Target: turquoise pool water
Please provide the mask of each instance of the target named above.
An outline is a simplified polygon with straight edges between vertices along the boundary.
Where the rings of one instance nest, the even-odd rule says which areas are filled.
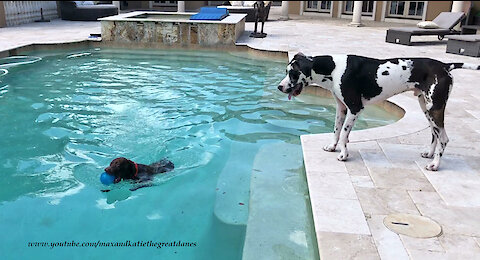
[[[333,126],[334,108],[328,99],[298,99],[291,101],[275,87],[284,75],[286,62],[252,58],[244,53],[229,53],[174,51],[151,51],[112,49],[89,49],[83,50],[33,52],[28,55],[42,57],[42,61],[8,68],[9,73],[0,77],[0,218],[0,253],[8,258],[25,259],[55,258],[96,259],[103,257],[123,259],[129,258],[190,259],[235,259],[261,257],[311,259],[317,256],[299,137],[303,134],[330,132]],[[99,175],[111,160],[121,155],[140,163],[148,164],[167,157],[176,164],[174,172],[155,177],[155,186],[130,192],[128,183],[117,184],[110,193],[102,193]],[[396,118],[376,108],[369,108],[357,125],[357,129],[392,123]],[[100,245],[85,247],[50,247],[50,243],[71,242],[81,243],[145,243],[143,247],[109,247]],[[179,247],[147,246],[156,243],[174,241],[195,245]],[[48,247],[29,246],[29,242],[47,242]]]

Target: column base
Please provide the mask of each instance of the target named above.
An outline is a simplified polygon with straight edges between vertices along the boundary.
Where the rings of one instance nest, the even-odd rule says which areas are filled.
[[[348,24],[348,26],[357,27],[361,27],[365,26],[361,23],[354,23],[352,22]]]
[[[268,35],[266,33],[256,32],[258,33],[252,32],[250,35],[250,37],[257,38],[264,38]]]
[[[285,21],[289,20],[289,17],[287,16],[282,16],[277,19],[280,21]]]

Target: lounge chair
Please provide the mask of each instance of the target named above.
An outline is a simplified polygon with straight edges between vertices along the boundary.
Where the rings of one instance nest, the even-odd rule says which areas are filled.
[[[448,39],[446,52],[449,53],[464,55],[475,57],[480,57],[480,35],[473,34],[475,35],[460,35],[448,36]]]
[[[396,43],[406,45],[411,45],[411,36],[437,35],[439,40],[443,39],[445,35],[460,34],[460,32],[453,30],[456,25],[463,20],[465,16],[463,12],[442,12],[432,21],[440,27],[437,29],[425,29],[414,27],[406,27],[392,28],[387,30],[386,38],[386,42],[392,43]]]
[[[95,5],[92,1],[58,1],[60,9],[61,18],[64,20],[81,21],[95,21],[99,18],[110,16],[118,14],[118,9],[115,5],[111,4],[99,4]]]

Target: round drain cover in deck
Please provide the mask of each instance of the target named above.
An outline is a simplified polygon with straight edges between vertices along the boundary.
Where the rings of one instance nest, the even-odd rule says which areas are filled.
[[[442,229],[440,225],[434,221],[429,218],[421,216],[408,214],[400,214],[392,214],[385,217],[383,221],[385,226],[392,231],[396,233],[412,237],[419,238],[428,238],[435,237],[441,234]]]

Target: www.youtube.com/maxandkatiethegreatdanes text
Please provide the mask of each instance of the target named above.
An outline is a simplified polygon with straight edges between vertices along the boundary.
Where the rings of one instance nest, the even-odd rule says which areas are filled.
[[[105,248],[114,247],[151,247],[159,249],[167,247],[196,247],[198,242],[193,242],[173,241],[169,242],[145,241],[137,241],[133,242],[129,240],[127,240],[123,242],[107,242],[103,241],[87,242],[66,241],[56,242],[28,242],[27,245],[29,247],[44,247],[52,249],[56,248],[75,247],[79,248],[82,247]]]

